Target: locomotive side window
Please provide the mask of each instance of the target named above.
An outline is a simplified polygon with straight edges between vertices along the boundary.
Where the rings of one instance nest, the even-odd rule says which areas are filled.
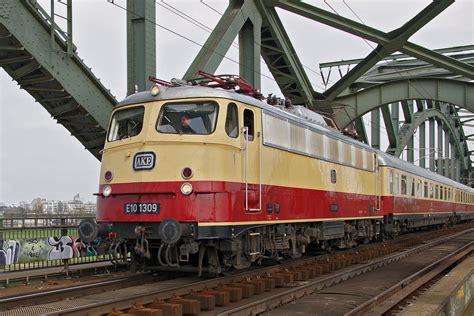
[[[187,102],[167,103],[162,106],[156,128],[160,133],[171,134],[188,134],[207,135],[212,133],[215,129],[217,120],[218,108],[217,103],[210,101],[205,101],[203,102]]]
[[[137,107],[119,110],[114,113],[111,122],[108,135],[108,141],[110,142],[128,138],[138,135],[141,131],[143,126],[144,112],[144,108],[143,106]]]
[[[229,103],[228,105],[226,118],[225,127],[225,128],[227,135],[233,138],[237,138],[239,134],[238,127],[238,112],[237,105],[234,103]]]
[[[244,126],[248,128],[248,139],[249,141],[253,141],[254,137],[254,115],[253,111],[249,110],[250,109],[245,109],[244,112]]]

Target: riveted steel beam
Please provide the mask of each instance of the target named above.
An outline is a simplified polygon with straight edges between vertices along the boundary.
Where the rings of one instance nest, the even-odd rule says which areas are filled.
[[[426,166],[426,127],[425,122],[422,122],[419,126],[419,131],[418,135],[419,139],[419,166],[423,168],[427,167]]]
[[[444,146],[445,144],[444,153],[444,158],[445,156],[444,163],[444,176],[449,177],[449,169],[450,149],[450,135],[446,128],[445,127],[444,134]]]
[[[294,104],[304,104],[311,107],[314,103],[314,97],[315,93],[310,81],[298,56],[274,7],[266,5],[260,1],[256,1],[257,5],[262,17],[262,56],[265,62],[276,81],[284,96],[291,99]]]
[[[67,42],[67,35],[57,27],[48,13],[41,7],[37,1],[23,0],[16,1],[0,0],[0,35],[12,34],[8,37],[0,36],[0,54],[3,62],[1,66],[12,78],[54,117],[67,112],[70,119],[57,121],[73,134],[96,158],[101,159],[100,147],[88,147],[89,143],[99,144],[105,141],[105,133],[113,106],[116,102],[114,96],[102,85],[100,81],[83,62],[76,53],[72,44]],[[5,43],[15,47],[22,47],[21,51],[1,50]],[[92,132],[86,135],[80,134],[86,130]],[[68,20],[72,19],[69,12]],[[71,6],[72,1],[66,3]]]
[[[358,117],[354,122],[354,126],[358,134],[358,140],[364,143],[369,144],[368,139],[368,138],[364,122],[362,117]]]
[[[283,9],[349,33],[366,39],[381,45],[386,45],[393,40],[393,33],[386,33],[363,24],[313,6],[300,1],[284,0],[271,0],[270,2]],[[467,78],[474,79],[474,67],[462,62],[412,43],[406,41],[398,50],[401,52],[429,63],[449,70],[456,74],[466,76]],[[412,20],[412,24],[407,27],[408,32],[415,30],[423,25],[440,12],[454,1],[452,0],[440,0],[432,2],[431,9],[431,13],[426,14],[426,19],[421,19],[418,25],[417,20]]]
[[[253,19],[247,19],[239,33],[239,63],[240,61],[239,70],[240,76],[245,79],[254,87],[260,89],[261,83],[261,69],[260,64],[261,46],[254,43],[260,43],[261,31],[261,19],[259,15],[255,15]]]
[[[380,138],[380,113],[379,108],[377,108],[371,111],[371,145],[372,147],[377,149],[381,149]]]
[[[443,141],[443,123],[441,120],[437,120],[437,149],[436,172],[439,174],[443,174],[443,163],[444,155],[443,148],[444,150]]]
[[[398,130],[398,118],[397,116],[397,121],[394,125],[394,122],[390,109],[388,105],[382,105],[381,110],[385,126],[387,133],[389,143],[389,147],[388,152],[392,153],[392,149],[396,148],[397,146],[397,133],[396,126]]]
[[[404,100],[400,102],[401,104],[405,119],[405,123],[411,123],[413,114],[413,101],[411,100]],[[414,143],[414,134],[413,134],[409,136],[409,141],[407,145],[407,161],[413,163],[414,163],[414,150],[415,152]]]
[[[127,0],[127,95],[131,95],[137,91],[143,91],[148,89],[148,77],[156,75],[156,40],[155,9],[155,0]]]

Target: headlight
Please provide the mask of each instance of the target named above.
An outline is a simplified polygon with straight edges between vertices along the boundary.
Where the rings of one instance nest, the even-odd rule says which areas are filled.
[[[189,195],[191,194],[193,189],[191,184],[189,183],[183,183],[181,186],[181,191],[183,195]]]
[[[155,96],[157,96],[160,92],[160,87],[156,85],[153,85],[150,90],[152,95]]]
[[[112,188],[111,187],[107,185],[107,186],[104,187],[102,193],[104,197],[106,197],[110,196],[112,192]]]

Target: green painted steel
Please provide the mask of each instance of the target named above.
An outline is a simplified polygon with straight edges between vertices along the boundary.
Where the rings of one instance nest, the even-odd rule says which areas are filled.
[[[395,34],[391,32],[387,33],[349,19],[343,16],[332,13],[321,9],[300,1],[284,0],[268,0],[268,2],[281,8],[294,13],[352,34],[376,43],[383,46],[390,45]],[[422,47],[407,41],[398,50],[398,51],[426,62],[449,70],[456,74],[464,76],[474,80],[474,67],[452,58]],[[432,2],[431,12],[425,15],[426,18],[436,16],[437,10],[441,10],[445,7],[451,4],[454,0],[437,0]],[[412,23],[407,30],[415,30],[418,25],[417,21],[412,20]],[[397,40],[396,44],[405,39],[401,37]],[[428,22],[424,19],[419,22],[422,24]]]
[[[367,133],[366,131],[365,124],[362,117],[358,117],[354,122],[354,125],[356,130],[358,134],[358,139],[362,142],[369,145]]]
[[[239,75],[250,83],[255,88],[259,90],[261,86],[260,81],[261,81],[260,52],[261,45],[257,45],[254,43],[260,43],[261,29],[261,18],[247,19],[239,33]]]
[[[301,62],[300,61],[294,48],[274,7],[263,5],[260,1],[258,7],[262,16],[262,56],[265,62],[276,81],[281,91],[285,97],[291,99],[294,104],[303,104],[309,107],[313,106],[314,102],[314,98],[317,94],[314,90]]]
[[[439,14],[455,1],[453,0],[433,1],[425,8],[409,21],[399,28],[387,34],[390,39],[386,43],[381,43],[366,57],[354,67],[344,76],[327,90],[323,93],[327,99],[332,100],[349,88],[351,84],[367,72],[378,62],[400,49],[414,33]]]
[[[345,111],[340,111],[333,116],[340,127],[347,127],[356,118],[382,105],[397,102],[403,100],[438,100],[447,103],[454,104],[474,112],[474,82],[465,82],[449,79],[430,79],[421,79],[399,80],[377,85],[352,94],[340,97],[335,100],[335,104],[345,107]]]
[[[381,149],[380,138],[380,113],[379,108],[375,108],[375,109],[371,111],[371,145],[372,147],[377,149]]]
[[[398,123],[398,115],[394,115],[396,114],[394,112],[395,106],[391,106],[392,112],[390,109],[389,105],[382,105],[381,108],[382,115],[387,133],[389,143],[389,147],[388,152],[392,154],[391,150],[392,148],[396,148],[398,143],[397,135]],[[396,118],[396,122],[394,122],[393,118]],[[397,108],[398,110],[398,104],[396,104]]]
[[[419,128],[419,165],[424,167],[427,158],[429,169],[456,179],[468,177],[472,165],[460,119],[457,114],[457,110],[452,104],[465,108],[471,111],[474,110],[474,83],[465,82],[448,79],[417,79],[394,81],[371,87],[353,94],[336,99],[337,105],[345,107],[345,111],[341,111],[335,115],[335,120],[342,128],[355,123],[365,114],[370,112],[372,117],[375,109],[381,109],[387,131],[389,143],[388,152],[396,156],[401,156],[403,150],[407,150],[407,161],[414,162],[414,133]],[[398,132],[397,130],[399,101],[405,117],[405,121]],[[425,134],[425,120],[429,123],[428,135],[429,145],[426,147]],[[445,154],[450,152],[444,149],[447,145],[443,143],[448,140],[453,147],[450,157]],[[415,103],[418,112],[414,112],[413,102]],[[437,131],[435,122],[439,122],[440,127]]]
[[[427,167],[426,166],[426,127],[425,122],[424,122],[419,125],[419,166],[423,168]]]
[[[51,36],[51,18],[36,1],[22,0],[15,1],[5,0],[0,0],[0,65],[19,85],[23,89],[31,95],[61,124],[67,129],[95,156],[100,159],[100,152],[105,141],[105,135],[111,111],[116,101],[114,97],[100,82],[78,56],[75,52],[68,54],[67,47],[67,34],[56,28]],[[53,37],[54,45],[50,42]]]
[[[406,54],[396,53],[398,54],[393,54],[382,59],[382,60],[387,62],[383,65],[388,65],[389,69],[390,62],[399,62],[402,64],[413,66],[423,66],[428,64],[426,62],[411,58]],[[454,55],[450,56],[457,59],[466,56],[470,57],[474,56],[474,53],[465,53],[474,50],[474,45],[461,45],[463,46],[447,47],[448,48],[434,49],[433,51],[441,54],[454,53],[462,53],[462,56]],[[338,61],[320,63],[320,68],[324,68],[342,66],[346,66],[356,64],[364,60],[361,58],[357,58],[355,59],[349,59]]]
[[[148,89],[150,85],[147,77],[156,75],[156,40],[155,9],[156,4],[154,0],[127,0],[127,95],[131,95],[137,91],[143,91]]]
[[[442,140],[440,143],[439,133],[444,130],[442,128],[438,130],[438,146],[436,146],[435,135],[436,128],[435,121],[441,122],[449,135],[449,140],[456,148],[456,152],[461,154],[464,152],[462,138],[455,126],[454,121],[459,119],[445,113],[445,112],[435,108],[428,108],[423,111],[414,113],[412,122],[403,124],[400,130],[399,139],[399,145],[393,152],[394,156],[399,156],[410,141],[410,136],[414,133],[416,129],[422,127],[424,130],[425,122],[429,121],[429,141],[428,154],[424,156],[425,150],[423,150],[423,155],[422,157],[421,148],[425,149],[425,138],[420,135],[420,158],[429,156],[429,164],[430,170],[435,171],[435,157],[440,157],[435,153],[440,153],[440,156],[444,157],[442,154]],[[462,166],[465,170],[470,167],[466,164]]]
[[[196,78],[198,75],[198,71],[201,70],[214,74],[230,47],[249,17],[249,12],[252,12],[253,4],[249,1],[244,2],[240,1],[232,0],[223,15],[186,72],[183,77],[184,80],[188,80]]]

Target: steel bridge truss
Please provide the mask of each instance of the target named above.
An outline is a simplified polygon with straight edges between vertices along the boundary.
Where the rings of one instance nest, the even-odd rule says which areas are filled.
[[[340,127],[353,126],[358,130],[362,141],[368,142],[362,117],[369,112],[373,123],[371,129],[371,146],[380,147],[380,116],[384,120],[389,142],[388,151],[424,166],[426,154],[429,158],[428,168],[461,181],[470,178],[471,168],[470,152],[466,143],[473,135],[464,135],[463,127],[473,120],[461,116],[460,109],[473,110],[474,104],[474,73],[472,49],[462,48],[433,51],[408,41],[412,35],[452,4],[455,0],[434,0],[405,24],[390,32],[385,32],[300,1],[288,0],[230,0],[227,9],[185,74],[184,79],[195,78],[199,69],[214,74],[237,36],[239,44],[239,74],[256,88],[260,88],[261,71],[260,60],[264,60],[284,96],[292,100],[294,104],[303,104],[311,109],[331,115]],[[54,21],[55,13],[48,15],[35,0],[0,0],[0,64],[14,80],[48,110],[57,121],[64,126],[93,154],[100,159],[100,150],[103,146],[107,124],[115,99],[77,55],[72,40],[72,0],[58,2],[66,5],[67,31],[62,31]],[[346,61],[347,73],[339,72],[340,78],[323,92],[315,91],[280,19],[276,9],[284,10],[351,34],[376,44],[371,53],[359,60]],[[155,73],[156,50],[155,29],[155,0],[127,0],[128,93],[147,89],[147,77]],[[415,158],[414,137],[419,137],[418,162]],[[320,67],[341,67],[345,62],[332,62]],[[429,147],[424,141],[428,125]],[[399,112],[403,113],[404,120],[399,119]]]

